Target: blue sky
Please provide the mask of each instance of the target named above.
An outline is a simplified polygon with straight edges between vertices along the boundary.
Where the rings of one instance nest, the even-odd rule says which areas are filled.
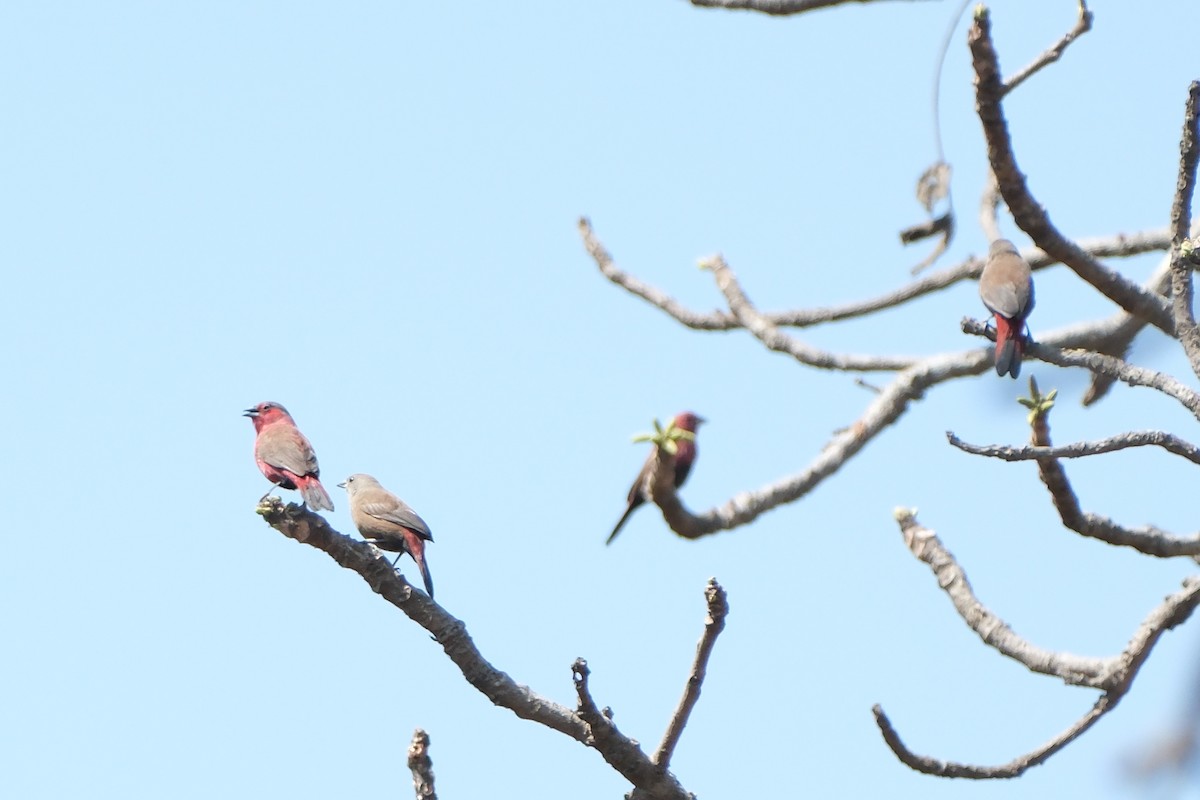
[[[803,468],[871,399],[848,375],[819,373],[767,352],[745,333],[692,333],[602,279],[578,242],[575,219],[587,214],[619,264],[699,310],[720,307],[721,297],[696,260],[721,250],[754,300],[769,309],[833,304],[899,287],[924,250],[900,248],[896,231],[921,219],[911,187],[934,155],[929,97],[935,52],[952,10],[948,3],[879,3],[782,19],[695,9],[680,0],[588,4],[212,3],[10,4],[0,11],[0,205],[4,223],[5,457],[10,549],[0,568],[4,639],[0,787],[3,797],[350,797],[409,792],[403,753],[414,726],[429,730],[440,796],[619,797],[629,786],[592,751],[495,708],[474,692],[426,634],[320,553],[277,535],[253,511],[266,485],[251,460],[252,428],[239,412],[262,399],[285,403],[314,444],[336,506],[331,524],[352,531],[338,480],[368,471],[407,500],[435,531],[428,555],[440,599],[497,667],[551,699],[572,703],[571,661],[589,660],[594,695],[626,733],[653,747],[680,695],[704,616],[703,585],[714,574],[728,590],[732,610],[700,701],[672,764],[683,785],[703,798],[750,796],[789,787],[820,797],[1131,797],[1147,788],[1122,780],[1119,762],[1176,722],[1200,646],[1195,630],[1168,633],[1120,708],[1059,756],[1015,782],[963,784],[916,775],[883,746],[869,711],[879,701],[915,751],[975,763],[1000,763],[1039,745],[1087,711],[1096,694],[1034,675],[981,645],[902,543],[890,510],[913,505],[961,561],[982,601],[1035,644],[1096,656],[1119,652],[1143,616],[1192,571],[1064,533],[1030,466],[978,460],[947,447],[944,430],[981,443],[1026,440],[1019,385],[987,375],[935,390],[812,495],[737,531],[689,543],[670,534],[652,507],[637,513],[612,548],[602,546],[646,451],[628,438],[686,407],[709,418],[684,501],[699,511]],[[1196,4],[1096,2],[1096,28],[1005,103],[1021,168],[1063,232],[1082,238],[1167,224],[1187,82],[1197,77],[1195,52],[1173,42],[1200,22]],[[1161,453],[1133,452],[1067,465],[1085,507],[1123,522],[1194,531],[1192,467]],[[979,346],[958,331],[961,316],[983,314],[973,283],[876,318],[802,332],[808,342],[846,352],[929,353]],[[1052,430],[1059,443],[1154,427],[1196,440],[1195,420],[1170,400],[1121,387],[1094,410],[1077,406],[1086,376],[1031,362],[1025,370],[1061,392]],[[974,216],[985,167],[962,25],[943,76],[942,121],[962,230],[944,264],[986,249]],[[1006,74],[1024,65],[1074,23],[1073,2],[997,4],[993,27]],[[1039,274],[1034,333],[1109,312],[1096,294],[1061,270]],[[1174,346],[1149,333],[1134,358],[1192,380]],[[1154,255],[1121,264],[1141,277],[1158,261]]]

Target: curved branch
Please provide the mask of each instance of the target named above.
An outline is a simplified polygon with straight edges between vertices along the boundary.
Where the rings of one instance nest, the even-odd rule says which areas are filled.
[[[1040,648],[1018,635],[1001,619],[982,604],[974,594],[964,571],[933,531],[918,524],[913,511],[906,509],[897,509],[895,516],[906,544],[915,557],[929,565],[936,577],[938,585],[950,598],[957,612],[984,643],[1034,672],[1060,678],[1069,685],[1102,688],[1117,668],[1118,658],[1084,657]]]
[[[980,374],[991,366],[987,350],[980,349],[965,353],[928,357],[912,368],[897,373],[894,379],[877,394],[860,418],[836,434],[803,472],[776,482],[754,491],[740,493],[723,505],[700,514],[692,514],[681,503],[670,479],[671,467],[665,460],[655,466],[655,477],[651,484],[651,499],[659,505],[670,528],[684,538],[695,539],[748,524],[761,515],[779,506],[799,500],[837,470],[883,430],[898,419],[913,401],[920,399],[931,386],[959,377]],[[660,452],[658,459],[667,458]]]
[[[931,293],[945,289],[961,281],[977,279],[982,271],[983,261],[971,258],[956,265],[930,274],[883,295],[837,306],[762,313],[764,318],[776,326],[801,328],[860,317],[897,306]],[[578,225],[585,248],[603,275],[613,283],[663,311],[687,327],[695,330],[724,331],[740,329],[742,325],[733,314],[724,311],[698,312],[687,308],[661,290],[646,283],[617,267],[610,254],[596,236],[589,220],[585,217],[579,220]],[[1095,257],[1125,257],[1169,249],[1171,245],[1171,232],[1167,227],[1155,230],[1082,240],[1079,246]],[[1021,253],[1035,271],[1058,263],[1039,249],[1028,249]]]
[[[1083,0],[1079,0],[1078,9],[1079,13],[1075,26],[1069,31],[1057,42],[1035,59],[1032,63],[1004,82],[1003,94],[1006,95],[1038,71],[1046,66],[1059,60],[1066,49],[1076,38],[1091,30],[1093,20],[1093,16]]]
[[[1163,633],[1187,620],[1200,602],[1200,576],[1186,579],[1181,590],[1169,596],[1145,618],[1122,653],[1108,659],[1083,659],[1077,656],[1036,650],[1013,634],[1009,627],[981,606],[971,592],[964,573],[933,533],[917,523],[912,512],[901,509],[895,513],[906,543],[915,555],[933,568],[939,583],[966,622],[986,643],[1035,671],[1061,678],[1068,683],[1100,689],[1104,692],[1088,713],[1046,744],[1003,765],[983,766],[946,761],[916,754],[905,745],[880,705],[875,705],[872,710],[885,741],[898,759],[915,770],[936,776],[975,779],[1012,778],[1045,761],[1083,733],[1117,705],[1130,688],[1140,668]],[[1056,660],[1063,666],[1063,672],[1040,669]],[[1001,648],[1019,645],[1020,658]]]
[[[1145,554],[1161,557],[1194,556],[1200,552],[1200,537],[1179,538],[1151,525],[1130,529],[1115,523],[1109,518],[1083,511],[1062,465],[1057,458],[1039,458],[1037,462],[1039,477],[1047,489],[1065,527],[1082,535],[1114,545],[1131,547]],[[1032,444],[1041,447],[1050,447],[1049,406],[1032,421]]]
[[[1114,704],[1106,702],[1106,696],[1102,696],[1088,713],[1066,730],[1042,747],[1019,757],[1004,765],[985,766],[946,761],[916,754],[905,745],[879,703],[873,706],[872,711],[885,742],[902,763],[919,772],[940,777],[974,779],[1004,779],[1018,777],[1031,767],[1039,765],[1072,742],[1099,720]]]
[[[1018,226],[1046,253],[1062,263],[1122,308],[1173,335],[1173,320],[1168,306],[1162,298],[1103,266],[1075,243],[1064,237],[1051,222],[1045,210],[1031,194],[1016,161],[1001,104],[1004,93],[997,56],[990,35],[990,19],[986,8],[979,6],[968,36],[976,76],[976,110],[982,124],[987,144],[988,159],[1002,195]]]
[[[596,716],[573,711],[533,692],[490,664],[476,648],[464,624],[423,593],[416,592],[404,576],[392,568],[389,560],[374,546],[348,537],[334,530],[322,516],[295,504],[284,505],[278,497],[270,496],[259,504],[257,511],[271,527],[288,537],[322,550],[341,566],[356,573],[377,593],[430,633],[460,670],[467,681],[496,705],[508,709],[521,718],[533,721],[564,734],[594,749],[625,778],[649,797],[667,800],[687,800],[691,797],[667,771],[659,769],[641,750],[637,743],[622,735],[610,724],[601,724]]]
[[[991,357],[987,348],[930,356],[895,374],[889,384],[878,390],[859,418],[835,433],[805,470],[753,491],[742,492],[722,505],[696,515],[684,507],[672,482],[673,462],[667,454],[660,452],[651,485],[651,499],[659,506],[670,529],[683,538],[695,539],[748,524],[767,511],[803,498],[906,412],[910,403],[923,397],[929,388],[957,378],[981,374],[991,369]],[[1135,385],[1153,385],[1200,408],[1200,396],[1168,377],[1114,360],[1075,350],[1058,350],[1054,346],[1075,348],[1109,335],[1122,319],[1112,319],[1075,325],[1044,334],[1042,344],[1030,346],[1026,353],[1063,366],[1085,366],[1127,377]],[[985,325],[967,318],[962,324],[965,332],[984,336]]]
[[[743,292],[733,272],[721,256],[717,255],[703,262],[703,266],[714,273],[718,287],[724,295],[732,312],[739,323],[771,350],[789,355],[801,363],[818,368],[845,371],[903,370],[912,366],[918,361],[916,357],[894,357],[835,354],[808,346],[796,339],[783,333],[757,310]]]
[[[1111,519],[1083,511],[1058,458],[1072,458],[1105,453],[1136,446],[1155,445],[1200,464],[1200,449],[1169,434],[1157,431],[1122,434],[1099,442],[1050,447],[1048,421],[1041,425],[1035,428],[1036,445],[1022,448],[978,447],[964,443],[952,434],[947,434],[950,443],[966,452],[1014,461],[1034,459],[1038,462],[1039,476],[1046,487],[1065,527],[1081,535],[1116,546],[1130,547],[1144,554],[1163,558],[1200,556],[1200,534],[1180,538],[1149,524],[1132,529],[1114,523]]]

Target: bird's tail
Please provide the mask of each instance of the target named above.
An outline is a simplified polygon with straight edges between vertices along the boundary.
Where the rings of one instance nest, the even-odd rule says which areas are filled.
[[[427,593],[432,600],[434,596],[434,589],[432,579],[426,562],[424,550],[424,543],[419,536],[414,533],[406,538],[408,541],[408,548],[421,573]]]
[[[302,495],[306,504],[313,510],[326,510],[333,511],[334,507],[330,497],[318,479],[313,476],[306,481],[301,490]]]
[[[995,368],[998,375],[1002,377],[1007,373],[1015,379],[1019,375],[1023,350],[1023,335],[1019,328],[1013,326],[1013,322],[997,314],[996,319],[997,332],[995,354]]]
[[[625,524],[628,519],[633,512],[641,503],[631,503],[621,517],[608,537],[605,542],[606,546],[611,544]]]

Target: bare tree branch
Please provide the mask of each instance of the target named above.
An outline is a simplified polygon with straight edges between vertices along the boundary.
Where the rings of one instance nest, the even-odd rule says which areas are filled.
[[[977,447],[963,443],[952,434],[947,434],[951,444],[967,452],[999,458],[1010,461],[1037,459],[1039,476],[1046,487],[1065,527],[1081,535],[1117,546],[1129,547],[1145,554],[1162,558],[1200,556],[1200,534],[1178,537],[1151,525],[1129,528],[1116,524],[1109,518],[1083,511],[1058,458],[1063,457],[1071,458],[1110,452],[1135,446],[1156,445],[1200,464],[1200,449],[1169,434],[1157,431],[1123,434],[1098,442],[1056,447],[1050,445],[1048,420],[1043,417],[1034,427],[1034,445],[1026,448]]]
[[[987,141],[988,159],[1002,195],[1018,226],[1047,254],[1071,268],[1074,272],[1122,308],[1173,336],[1173,321],[1168,307],[1162,298],[1103,266],[1076,244],[1061,234],[1051,222],[1045,210],[1032,195],[1017,164],[1006,122],[1001,108],[1004,86],[1001,81],[998,60],[990,35],[990,21],[987,9],[979,5],[968,38],[976,76],[976,108]]]
[[[1035,59],[1032,63],[1004,82],[1003,95],[1006,95],[1042,68],[1059,60],[1066,48],[1078,37],[1091,30],[1093,17],[1084,0],[1079,0],[1078,7],[1079,14],[1075,26],[1069,31],[1057,42]]]
[[[971,258],[955,266],[939,271],[875,298],[832,307],[761,313],[764,319],[777,326],[800,328],[865,316],[949,287],[963,280],[977,279],[982,271],[983,260]],[[649,285],[617,267],[610,254],[596,236],[588,218],[581,218],[578,225],[585,248],[605,277],[615,284],[663,311],[687,327],[695,330],[722,331],[738,329],[743,326],[733,314],[723,311],[702,313],[687,309],[660,289]],[[1091,255],[1099,257],[1125,257],[1153,251],[1168,250],[1171,244],[1171,233],[1168,228],[1104,237],[1080,241],[1080,246]],[[1026,250],[1021,253],[1035,270],[1059,263],[1040,250]]]
[[[1132,386],[1141,386],[1153,388],[1177,400],[1200,420],[1200,395],[1169,375],[1145,368],[1128,364],[1120,359],[1088,351],[1060,349],[1051,346],[1044,341],[1028,344],[1024,356],[1036,358],[1050,364],[1065,367],[1081,367],[1097,373],[1108,375]],[[994,333],[988,329],[985,323],[966,317],[961,322],[963,332],[994,340]]]
[[[1146,554],[1160,557],[1193,556],[1200,552],[1200,537],[1179,538],[1148,524],[1134,530],[1117,524],[1109,518],[1083,511],[1059,459],[1042,457],[1037,460],[1039,477],[1050,493],[1052,502],[1065,527],[1082,535],[1100,540],[1113,545],[1130,547]],[[1039,447],[1051,447],[1049,416],[1052,403],[1037,406],[1031,420],[1031,443]]]
[[[1055,446],[1029,446],[1019,447],[996,445],[975,445],[965,442],[952,432],[947,432],[947,439],[951,445],[968,453],[1014,462],[1047,458],[1077,458],[1103,454],[1135,447],[1156,446],[1200,465],[1200,448],[1172,434],[1161,431],[1150,430],[1122,433],[1102,440]]]
[[[916,357],[889,357],[831,353],[808,346],[798,340],[783,333],[767,319],[760,314],[743,292],[733,272],[718,254],[705,261],[702,265],[714,273],[718,287],[724,295],[734,316],[742,325],[771,350],[790,355],[801,363],[819,368],[843,371],[864,371],[899,370],[911,367],[916,361]]]
[[[991,364],[985,348],[964,353],[928,357],[914,367],[902,371],[874,397],[863,414],[852,424],[839,430],[804,471],[755,491],[739,493],[722,506],[695,516],[682,506],[669,477],[673,468],[668,456],[660,451],[651,486],[651,499],[662,508],[665,521],[675,533],[685,538],[693,539],[748,524],[765,512],[800,499],[831,475],[885,428],[897,420],[914,400],[920,399],[931,386],[959,377],[983,373]]]
[[[708,611],[702,636],[697,646],[696,656],[685,687],[684,693],[664,735],[663,739],[654,757],[654,762],[664,769],[668,767],[672,756],[693,709],[698,701],[706,674],[707,665],[717,638],[723,629],[729,609],[725,590],[718,584],[715,578],[710,578],[705,593]]]
[[[1173,234],[1171,280],[1175,329],[1195,374],[1200,378],[1200,332],[1197,328],[1192,308],[1193,294],[1192,265],[1182,257],[1180,250],[1191,224],[1191,207],[1196,181],[1197,162],[1200,158],[1200,145],[1197,141],[1198,107],[1200,103],[1200,82],[1193,82],[1190,86],[1180,147],[1180,163],[1176,189],[1171,212],[1171,226]]]
[[[407,764],[412,774],[416,800],[436,800],[436,795],[432,763],[428,753],[430,741],[428,734],[418,727],[414,732],[407,754]]]
[[[1136,336],[1144,329],[1147,323],[1123,311],[1118,313],[1121,322],[1109,335],[1102,339],[1097,339],[1091,348],[1097,352],[1123,359]],[[1169,252],[1144,285],[1151,291],[1166,296],[1170,290],[1174,248],[1168,247]],[[1115,381],[1112,377],[1097,374],[1092,377],[1091,383],[1082,400],[1084,406],[1091,405],[1104,397]],[[1194,222],[1190,232],[1192,236],[1200,235],[1200,222]]]
[[[860,3],[878,2],[881,0],[690,0],[693,6],[705,8],[718,8],[730,10],[748,10],[775,16],[794,15],[809,11],[847,4],[851,2]]]
[[[933,531],[918,524],[912,511],[907,509],[897,509],[895,515],[906,544],[915,557],[929,565],[936,577],[938,586],[947,594],[961,617],[985,644],[1035,672],[1060,678],[1070,685],[1103,688],[1116,669],[1119,658],[1102,659],[1057,652],[1038,647],[1019,636],[1002,620],[982,604],[974,594],[964,571]]]
[[[885,742],[902,763],[919,772],[940,777],[975,779],[1004,779],[1018,777],[1031,767],[1040,765],[1080,736],[1113,707],[1104,694],[1094,705],[1092,709],[1079,720],[1041,748],[1021,756],[1006,764],[997,766],[984,766],[945,761],[915,754],[906,746],[879,704],[874,705],[872,710]]]
[[[992,367],[987,347],[962,352],[927,356],[909,368],[896,373],[890,383],[878,389],[859,419],[837,430],[805,470],[756,490],[739,493],[723,505],[695,515],[683,505],[673,484],[673,457],[659,450],[651,484],[651,500],[659,506],[670,529],[683,538],[694,539],[751,523],[765,512],[803,498],[906,412],[910,403],[924,396],[929,388],[957,378],[981,374]],[[1191,410],[1190,402],[1200,409],[1200,396],[1170,377],[1081,350],[1056,348],[1077,348],[1108,335],[1122,320],[1112,318],[1102,321],[1075,325],[1042,335],[1042,343],[1030,346],[1026,354],[1062,366],[1078,366],[1115,375],[1134,385],[1153,386],[1179,399]],[[985,324],[966,318],[962,323],[964,332],[987,337]]]
[[[510,710],[520,718],[531,720],[564,734],[596,750],[615,769],[647,797],[665,800],[691,800],[691,796],[668,772],[657,767],[635,742],[620,734],[610,722],[591,707],[575,712],[533,692],[490,664],[475,647],[464,624],[423,593],[417,591],[376,547],[336,532],[323,517],[297,504],[284,505],[278,497],[266,497],[256,510],[270,526],[286,536],[326,552],[337,564],[358,574],[378,594],[431,634],[469,683],[496,705]]]
[[[873,713],[886,743],[903,763],[920,772],[937,776],[976,779],[1012,778],[1045,761],[1083,733],[1117,705],[1130,688],[1137,673],[1163,632],[1185,622],[1200,603],[1200,576],[1186,579],[1181,590],[1169,596],[1150,613],[1135,632],[1125,650],[1116,656],[1105,659],[1085,659],[1074,655],[1038,650],[1016,636],[1006,624],[981,606],[971,591],[965,574],[931,531],[919,525],[911,511],[899,508],[895,515],[910,551],[933,568],[938,581],[968,625],[990,646],[1019,661],[1033,671],[1058,677],[1069,683],[1099,689],[1104,692],[1088,713],[1046,744],[1003,765],[983,766],[953,762],[917,755],[905,745],[880,705],[873,706]]]
[[[1109,337],[1096,341],[1091,348],[1097,352],[1124,360],[1135,338],[1146,326],[1146,321],[1120,310],[1117,317],[1118,324]],[[1081,399],[1081,404],[1086,407],[1102,399],[1116,382],[1116,378],[1107,375],[1093,374],[1089,387]],[[1165,296],[1170,289],[1170,253],[1145,284],[1152,291]]]

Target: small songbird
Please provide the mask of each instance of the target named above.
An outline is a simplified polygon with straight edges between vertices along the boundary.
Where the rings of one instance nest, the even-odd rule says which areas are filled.
[[[979,281],[980,296],[984,304],[994,315],[996,328],[995,368],[998,375],[1010,374],[1014,379],[1018,377],[1026,342],[1024,330],[1027,318],[1034,307],[1034,292],[1030,265],[1020,255],[1011,241],[999,239],[991,243],[988,257]]]
[[[366,474],[354,474],[338,485],[348,492],[352,521],[365,540],[384,550],[399,553],[393,567],[403,553],[408,553],[416,563],[421,573],[428,595],[432,599],[434,594],[433,585],[425,557],[425,541],[433,542],[430,528],[420,516],[399,497],[382,487],[374,477]]]
[[[627,496],[627,507],[606,541],[606,545],[611,544],[635,509],[648,500],[644,484],[652,470],[657,450],[657,446],[649,455]],[[677,440],[677,450],[675,456],[675,467],[674,484],[676,488],[682,486],[688,476],[697,454],[695,439],[681,439]],[[699,426],[707,420],[689,411],[678,414],[674,419],[675,427],[695,434]]]
[[[332,501],[319,480],[320,469],[310,441],[299,431],[289,413],[282,405],[272,402],[262,402],[244,412],[244,416],[250,417],[256,431],[254,454],[257,465],[265,477],[276,486],[291,490],[298,489],[305,503],[315,510],[333,510]],[[270,490],[262,499],[270,495]]]

